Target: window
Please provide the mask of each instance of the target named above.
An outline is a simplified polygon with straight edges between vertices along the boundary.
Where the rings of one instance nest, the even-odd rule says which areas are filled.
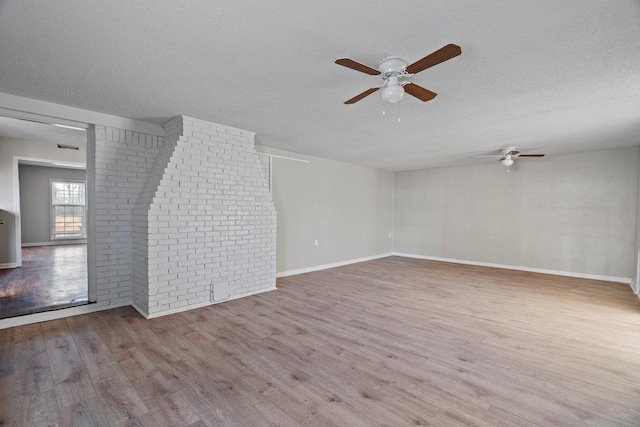
[[[51,239],[77,239],[86,238],[86,219],[85,196],[85,183],[78,181],[67,181],[51,180]]]

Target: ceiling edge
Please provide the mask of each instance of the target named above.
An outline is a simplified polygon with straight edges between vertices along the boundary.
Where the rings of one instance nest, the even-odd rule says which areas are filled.
[[[47,121],[62,124],[81,126],[90,124],[101,125],[159,136],[164,136],[164,130],[161,125],[100,113],[38,100],[0,93],[0,114],[8,117],[31,120]]]

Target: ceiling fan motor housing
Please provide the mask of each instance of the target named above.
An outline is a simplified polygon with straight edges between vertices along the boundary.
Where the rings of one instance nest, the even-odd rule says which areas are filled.
[[[378,69],[382,74],[395,73],[401,73],[403,69],[407,68],[407,63],[400,58],[391,56],[390,57],[386,57],[382,59],[379,65]]]

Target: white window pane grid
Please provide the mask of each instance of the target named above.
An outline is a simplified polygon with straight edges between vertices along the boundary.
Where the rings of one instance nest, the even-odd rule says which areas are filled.
[[[85,205],[85,183],[61,182],[53,182],[53,199],[52,203],[55,205]]]
[[[52,181],[52,223],[53,227],[52,236],[54,239],[59,238],[82,238],[86,237],[85,228],[85,184],[78,182],[68,182]]]

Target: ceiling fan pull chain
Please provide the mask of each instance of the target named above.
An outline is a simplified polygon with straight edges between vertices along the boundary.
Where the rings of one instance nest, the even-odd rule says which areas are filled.
[[[400,110],[400,104],[398,103],[394,104],[391,104],[390,108],[392,109],[394,117],[398,119],[395,121],[399,122],[401,121]]]

